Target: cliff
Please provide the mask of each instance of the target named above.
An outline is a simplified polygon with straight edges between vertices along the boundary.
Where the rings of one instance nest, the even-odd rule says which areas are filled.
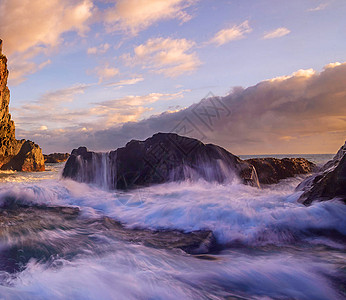
[[[0,39],[0,169],[3,170],[30,171],[45,171],[44,160],[41,148],[33,142],[25,140],[15,140],[15,126],[10,114],[9,110],[10,92],[7,83],[9,72],[7,68],[7,58],[2,54],[1,49],[2,42]]]

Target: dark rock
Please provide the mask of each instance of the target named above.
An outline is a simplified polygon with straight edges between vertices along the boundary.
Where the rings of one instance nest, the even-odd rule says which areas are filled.
[[[135,229],[130,229],[126,228],[120,223],[108,217],[104,217],[101,222],[100,227],[105,227],[110,230],[116,237],[129,242],[143,244],[149,247],[170,249],[177,248],[191,254],[201,254],[208,253],[217,248],[217,242],[211,230],[200,230],[189,232],[185,232],[178,230],[151,230],[139,228]]]
[[[15,140],[15,126],[11,118],[9,111],[10,92],[7,86],[8,73],[7,64],[7,58],[0,53],[0,168],[3,170],[32,171],[44,171],[44,162],[42,152],[39,146],[30,141],[20,140]]]
[[[49,262],[54,257],[70,259],[81,253],[78,249],[86,249],[88,253],[92,252],[96,255],[109,251],[109,241],[116,241],[120,240],[129,243],[143,244],[148,247],[164,249],[179,249],[192,254],[205,254],[219,248],[212,232],[208,230],[202,230],[187,232],[176,230],[152,230],[139,228],[135,229],[126,228],[123,224],[107,217],[89,219],[80,217],[80,210],[75,207],[52,207],[41,205],[30,205],[13,200],[10,199],[0,206],[0,237],[1,241],[0,262],[0,272],[4,271],[12,273],[20,271],[32,258],[41,262]]]
[[[322,168],[320,172],[308,178],[301,183],[297,188],[297,190],[303,190],[304,192],[300,197],[298,201],[306,205],[310,205],[314,201],[324,201],[329,200],[334,198],[338,198],[342,200],[346,205],[346,142],[340,149],[333,159],[325,164]]]
[[[321,169],[321,171],[325,171],[331,168],[335,168],[346,153],[346,141],[345,144],[341,147],[333,158],[333,159],[327,162]]]
[[[44,155],[43,154],[45,163],[59,163],[64,162],[69,158],[70,154],[68,153],[51,153],[53,154]]]
[[[281,159],[271,158],[256,158],[245,160],[254,166],[256,170],[260,184],[272,184],[277,183],[281,180],[301,174],[305,174],[310,173],[316,168],[316,165],[309,161],[303,158],[285,158]]]
[[[144,141],[131,140],[125,147],[106,153],[97,153],[88,151],[85,147],[74,149],[65,165],[63,176],[82,182],[96,183],[110,188],[125,189],[173,181],[205,179],[210,182],[227,182],[238,176],[244,183],[259,187],[256,171],[253,166],[218,146],[211,144],[204,144],[198,140],[171,133],[158,133]]]

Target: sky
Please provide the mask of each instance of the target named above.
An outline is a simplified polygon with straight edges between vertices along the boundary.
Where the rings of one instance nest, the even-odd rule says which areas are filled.
[[[33,140],[41,146],[44,153],[69,152],[74,148],[84,145],[93,150],[104,151],[123,146],[132,139],[144,139],[158,132],[174,132],[217,144],[238,155],[245,154],[335,153],[346,139],[346,10],[345,0],[185,0],[0,0],[0,37],[3,41],[3,53],[8,57],[9,83],[11,94],[10,110],[16,125],[16,137]]]

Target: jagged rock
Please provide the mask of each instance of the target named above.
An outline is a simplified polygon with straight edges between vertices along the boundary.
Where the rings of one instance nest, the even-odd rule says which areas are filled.
[[[256,170],[260,184],[272,184],[277,183],[281,180],[300,174],[305,174],[310,173],[316,168],[315,164],[303,158],[285,158],[281,159],[271,158],[255,158],[246,160],[246,161],[254,166]]]
[[[70,154],[68,153],[51,153],[53,154],[44,155],[43,154],[45,163],[59,163],[64,162],[69,158]]]
[[[346,205],[346,143],[345,143],[331,161],[327,162],[322,168],[320,172],[313,175],[308,178],[298,185],[297,190],[303,190],[304,192],[300,197],[298,201],[306,205],[310,205],[314,201],[324,201],[329,200],[334,198],[338,198],[342,200]]]
[[[63,176],[82,182],[96,183],[110,188],[125,189],[172,181],[204,179],[211,182],[226,182],[238,177],[245,183],[258,187],[259,185],[255,168],[251,165],[220,147],[212,144],[204,144],[198,140],[171,133],[158,133],[144,141],[131,140],[125,147],[103,154],[88,151],[85,147],[74,149],[65,165]]]
[[[38,145],[37,145],[31,141],[27,140],[22,140],[20,151],[14,156],[5,164],[0,168],[3,170],[15,170],[28,172],[37,171],[44,171],[45,169],[44,158],[43,160],[42,152]]]
[[[322,167],[321,171],[325,171],[329,169],[337,166],[340,161],[346,153],[346,141],[345,144],[341,147],[333,158],[333,159],[329,161]]]
[[[42,152],[39,146],[30,141],[20,140],[15,140],[15,126],[11,118],[9,111],[10,92],[7,86],[8,73],[7,64],[7,58],[0,52],[0,169],[4,170],[31,171],[44,171],[44,162]]]

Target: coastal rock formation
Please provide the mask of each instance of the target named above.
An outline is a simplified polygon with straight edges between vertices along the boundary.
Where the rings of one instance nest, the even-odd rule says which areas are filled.
[[[39,146],[30,141],[22,140],[15,140],[15,126],[11,118],[9,111],[10,92],[7,86],[8,73],[7,64],[7,58],[0,52],[0,169],[3,170],[32,171],[43,171],[45,168],[42,152]]]
[[[281,159],[271,158],[255,158],[246,160],[246,161],[254,166],[257,172],[258,177],[260,184],[271,184],[278,183],[280,180],[296,176],[294,175],[311,173],[316,167],[316,165],[309,161],[303,158],[285,158]]]
[[[310,205],[314,201],[324,201],[329,200],[334,198],[338,198],[342,200],[346,205],[346,143],[345,143],[331,161],[327,162],[322,168],[320,172],[308,178],[300,184],[297,188],[297,190],[303,190],[304,192],[300,197],[298,201],[306,205]]]
[[[45,163],[59,163],[64,162],[69,158],[70,154],[68,153],[51,153],[53,154],[44,155],[43,154]]]
[[[256,171],[252,165],[244,161],[220,147],[212,144],[204,144],[198,140],[171,133],[158,133],[144,141],[132,140],[124,147],[108,153],[97,153],[88,151],[84,146],[72,151],[63,171],[63,176],[81,182],[95,183],[99,185],[113,189],[126,189],[173,181],[190,180],[197,180],[201,178],[207,181],[223,183],[238,178],[244,183],[259,187]]]

